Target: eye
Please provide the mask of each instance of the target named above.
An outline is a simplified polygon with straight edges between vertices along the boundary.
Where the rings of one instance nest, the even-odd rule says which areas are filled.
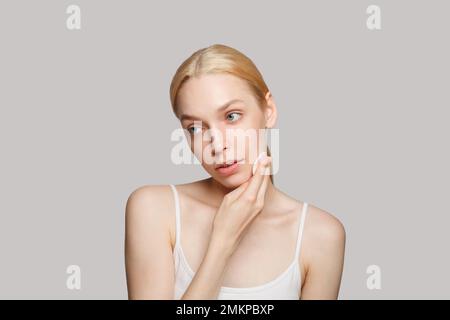
[[[231,121],[231,122],[235,122],[237,120],[241,117],[241,114],[236,112],[232,112],[227,115],[227,119]]]
[[[197,134],[201,132],[201,127],[192,126],[187,129],[189,133],[193,134]],[[195,129],[198,129],[196,132]]]

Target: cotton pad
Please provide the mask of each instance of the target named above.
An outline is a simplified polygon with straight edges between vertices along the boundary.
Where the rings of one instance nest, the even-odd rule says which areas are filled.
[[[252,170],[254,176],[255,173],[257,168],[257,164],[260,159],[265,155],[267,155],[265,151],[261,152],[255,161],[253,165],[253,169]]]

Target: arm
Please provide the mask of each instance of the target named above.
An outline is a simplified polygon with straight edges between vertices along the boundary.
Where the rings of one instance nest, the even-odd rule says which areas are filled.
[[[167,203],[173,202],[171,193],[167,186],[147,186],[136,190],[129,197],[126,207],[126,228],[125,253],[128,291],[130,299],[173,299],[175,282],[170,231],[170,217],[175,214],[169,214],[167,210],[174,212],[175,208],[171,206],[167,209]],[[247,227],[255,217],[262,209],[269,176],[261,174],[269,164],[271,159],[260,161],[258,174],[253,175],[251,179],[227,194],[216,213],[206,253],[192,280],[181,299],[216,299],[221,287],[225,269],[229,259],[236,248]]]
[[[190,284],[181,298],[182,300],[201,299],[217,299],[223,280],[224,272],[229,259],[232,253],[232,246],[227,244],[219,239],[215,240],[214,234],[213,234],[204,258]]]
[[[337,299],[338,297],[344,262],[345,246],[346,237],[345,230],[341,222],[330,214],[317,208],[310,208],[315,211],[309,215],[310,221],[308,231],[309,236],[305,244],[307,251],[305,255],[307,263],[306,268],[306,275],[302,290],[301,299],[319,299],[324,300]]]
[[[154,299],[169,300],[174,298],[174,263],[172,255],[172,248],[169,230],[170,217],[172,217],[172,206],[167,206],[168,201],[174,201],[166,186],[145,186],[136,190],[129,196],[126,206],[125,258],[128,294],[128,299]],[[216,299],[221,286],[225,267],[232,252],[232,246],[213,233],[206,254],[194,278],[181,299]]]
[[[129,197],[126,205],[125,250],[125,260],[128,294],[128,299],[173,299],[174,271],[171,242],[169,231],[169,222],[167,208],[164,208],[164,199],[170,200],[164,197],[163,186],[144,186],[133,191]]]

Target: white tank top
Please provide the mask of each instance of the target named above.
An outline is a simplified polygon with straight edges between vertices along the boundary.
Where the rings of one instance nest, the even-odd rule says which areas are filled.
[[[237,300],[241,299],[256,300],[297,300],[300,298],[301,286],[301,276],[299,259],[304,223],[308,207],[308,203],[304,202],[302,209],[297,238],[295,256],[292,262],[287,269],[274,279],[261,285],[249,287],[230,287],[222,286],[217,297],[218,300]],[[191,268],[183,252],[180,239],[181,229],[181,221],[180,216],[181,212],[178,192],[174,185],[170,184],[173,191],[175,203],[176,227],[176,240],[173,252],[173,256],[175,265],[175,284],[174,299],[179,300],[187,288],[194,277],[195,273]]]

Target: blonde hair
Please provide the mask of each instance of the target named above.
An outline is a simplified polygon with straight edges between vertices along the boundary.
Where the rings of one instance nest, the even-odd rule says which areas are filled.
[[[195,52],[189,57],[179,66],[174,75],[170,87],[170,97],[172,108],[174,113],[178,118],[178,112],[177,97],[180,89],[185,82],[190,78],[199,76],[203,74],[220,73],[227,73],[239,77],[248,84],[251,91],[259,103],[260,107],[263,108],[266,106],[266,94],[269,90],[261,74],[253,62],[245,55],[239,51],[231,47],[221,44],[215,44],[204,48],[200,49]],[[270,150],[267,146],[267,153],[270,157]],[[273,184],[273,175],[270,175],[270,178]]]

